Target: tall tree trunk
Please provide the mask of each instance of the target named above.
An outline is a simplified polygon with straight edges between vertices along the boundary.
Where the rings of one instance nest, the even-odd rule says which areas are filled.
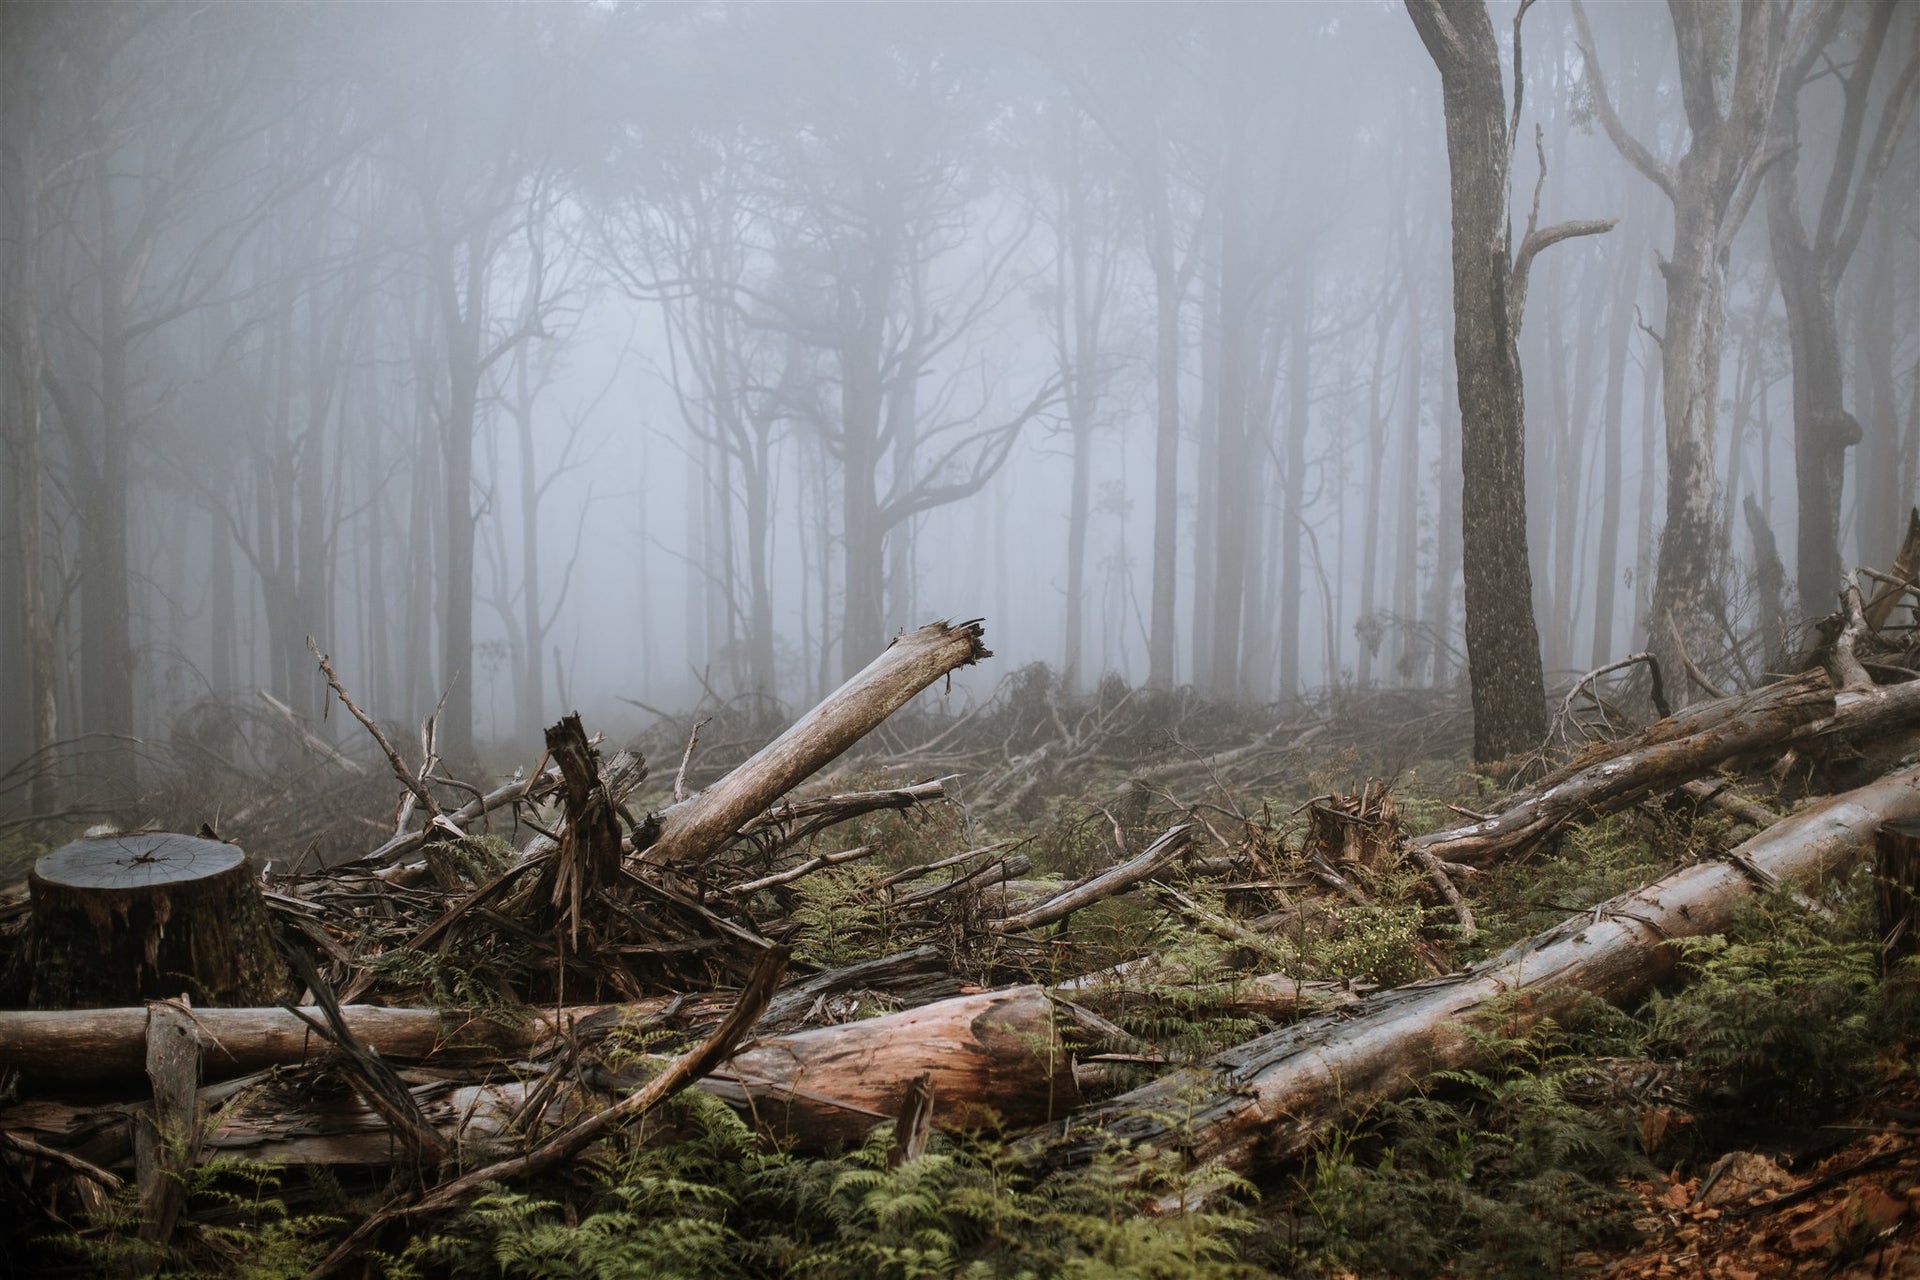
[[[1187,285],[1176,259],[1171,208],[1163,165],[1158,163],[1165,141],[1157,140],[1149,186],[1151,206],[1151,259],[1155,288],[1155,423],[1154,513],[1149,631],[1149,686],[1168,689],[1175,683],[1175,617],[1177,570],[1179,445],[1180,430],[1179,383],[1181,360],[1180,315]]]
[[[43,363],[38,311],[37,260],[41,249],[39,227],[41,200],[35,113],[26,44],[29,27],[17,13],[5,22],[0,68],[4,70],[6,117],[11,123],[12,186],[17,204],[14,263],[7,287],[13,344],[14,396],[9,444],[13,462],[14,516],[19,604],[25,649],[26,747],[38,755],[58,739],[54,638],[45,590],[46,561],[41,403]],[[31,814],[51,814],[58,806],[55,771],[42,767],[33,772],[27,799]]]
[[[1475,725],[1475,760],[1497,759],[1537,746],[1546,732],[1545,698],[1526,539],[1523,400],[1511,292],[1508,135],[1497,41],[1481,0],[1408,0],[1408,12],[1442,75],[1452,201],[1456,376],[1462,415],[1462,503],[1467,642]]]
[[[1304,589],[1302,534],[1305,519],[1304,500],[1305,445],[1310,423],[1312,380],[1312,325],[1314,281],[1310,259],[1294,271],[1293,294],[1288,309],[1288,395],[1281,547],[1279,696],[1282,700],[1297,698],[1300,693],[1301,597]]]
[[[1435,686],[1445,686],[1453,679],[1455,670],[1452,646],[1452,608],[1455,586],[1460,576],[1463,532],[1460,512],[1462,491],[1460,423],[1456,400],[1457,378],[1441,377],[1442,404],[1439,412],[1440,448],[1437,470],[1439,497],[1435,529],[1437,548],[1435,572],[1429,588],[1426,616],[1435,644],[1430,678]]]
[[[1596,552],[1594,621],[1588,666],[1597,667],[1612,660],[1623,479],[1622,433],[1625,379],[1644,241],[1636,221],[1616,264],[1616,277],[1607,332],[1607,364],[1602,402],[1602,453],[1601,510]]]
[[[1210,603],[1211,691],[1222,698],[1237,698],[1242,692],[1239,646],[1247,561],[1248,472],[1247,387],[1251,319],[1251,261],[1241,145],[1237,137],[1229,145],[1222,190],[1218,298],[1218,389],[1215,397],[1214,484],[1215,549]]]

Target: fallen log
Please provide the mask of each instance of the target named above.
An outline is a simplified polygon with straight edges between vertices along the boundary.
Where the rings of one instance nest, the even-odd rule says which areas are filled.
[[[1473,865],[1516,854],[1541,842],[1573,820],[1613,812],[1706,773],[1725,761],[1747,755],[1810,745],[1827,738],[1873,735],[1920,719],[1920,681],[1843,690],[1835,695],[1825,673],[1814,672],[1737,697],[1698,705],[1614,746],[1605,757],[1568,768],[1514,795],[1502,811],[1486,819],[1413,838],[1410,849],[1447,861]]]
[[[896,637],[884,652],[775,740],[703,792],[660,812],[658,835],[643,852],[648,863],[667,864],[708,856],[729,844],[737,834],[793,788],[859,741],[918,693],[953,671],[992,655],[982,644],[983,629],[977,620],[956,625],[939,622]]]
[[[1053,1004],[1042,989],[1030,985],[956,998],[882,1017],[757,1040],[693,1085],[730,1103],[801,1150],[820,1151],[859,1141],[876,1125],[899,1116],[913,1081],[925,1074],[935,1089],[931,1124],[951,1132],[996,1121],[1009,1127],[1027,1127],[1062,1115],[1080,1104],[1068,1055],[1056,1028]],[[291,1164],[386,1165],[401,1153],[386,1119],[353,1093],[309,1091],[262,1079],[227,1104],[205,1137],[205,1150]],[[538,1078],[462,1084],[436,1079],[412,1087],[421,1113],[451,1149],[500,1151],[528,1119],[562,1127],[600,1108],[597,1094],[569,1087],[558,1091]],[[131,1152],[126,1106],[81,1106],[38,1100],[0,1109],[0,1129],[110,1168],[125,1164]],[[589,1073],[613,1089],[631,1082],[601,1073]]]
[[[1135,857],[1090,877],[1036,906],[990,924],[995,931],[1005,933],[1026,932],[1055,922],[1080,909],[1124,892],[1157,873],[1186,849],[1191,839],[1192,825],[1183,823],[1171,828]]]
[[[858,1142],[878,1123],[899,1116],[909,1085],[922,1074],[932,1076],[934,1126],[949,1130],[995,1125],[1018,1129],[1059,1117],[1079,1105],[1069,1054],[1056,1029],[1052,1002],[1039,986],[1021,986],[943,1001],[891,1015],[773,1038],[748,1046],[700,1085],[744,1111],[762,1125],[809,1151]]]
[[[132,1007],[68,1011],[0,1011],[0,1062],[37,1081],[87,1083],[138,1078],[145,1070],[148,1009]],[[457,1019],[434,1010],[348,1005],[341,1010],[354,1039],[393,1059],[412,1062],[457,1062],[521,1053],[533,1042],[532,1030],[478,1019]],[[202,1034],[203,1079],[214,1080],[319,1057],[329,1046],[299,1014],[321,1019],[322,1009],[311,1005],[299,1011],[282,1008],[196,1008],[191,1016]]]
[[[590,1036],[596,1028],[665,1012],[677,1004],[696,1003],[685,1015],[692,1024],[721,1016],[724,998],[661,997],[622,1005],[587,1005],[534,1011],[526,1022],[513,1024],[449,1014],[433,1009],[346,1005],[340,1012],[353,1039],[394,1061],[450,1066],[524,1055],[547,1038],[573,1030]],[[0,1062],[36,1082],[95,1083],[138,1080],[145,1073],[149,1012],[143,1007],[65,1011],[0,1011]],[[802,978],[777,992],[754,1030],[763,1035],[799,1030],[830,1001],[874,994],[897,1006],[916,1006],[961,994],[968,989],[951,974],[940,951],[931,945]],[[324,1010],[310,1006],[297,1011],[281,1008],[195,1009],[191,1015],[202,1036],[202,1079],[212,1081],[318,1058],[329,1046],[300,1015],[322,1019]]]
[[[1440,1072],[1464,1069],[1481,1061],[1486,1034],[1517,1035],[1564,1008],[1560,995],[1583,991],[1618,1004],[1638,996],[1673,971],[1679,960],[1673,940],[1722,932],[1756,888],[1782,882],[1806,886],[1861,856],[1883,823],[1920,815],[1919,765],[1813,806],[1760,833],[1722,858],[1695,864],[1587,910],[1469,970],[1376,994],[1344,1010],[1295,1023],[1161,1078],[1023,1142],[1022,1155],[1037,1167],[1082,1164],[1117,1142],[1185,1153],[1191,1160],[1241,1170],[1302,1155],[1335,1126],[1353,1120],[1381,1098],[1405,1094]]]

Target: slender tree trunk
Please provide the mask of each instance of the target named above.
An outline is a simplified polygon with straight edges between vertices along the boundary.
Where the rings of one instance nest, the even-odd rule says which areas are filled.
[[[1461,502],[1462,489],[1460,423],[1456,400],[1457,378],[1441,377],[1442,402],[1439,414],[1440,448],[1437,470],[1439,497],[1435,537],[1438,544],[1434,576],[1430,585],[1426,616],[1435,641],[1431,680],[1437,686],[1444,686],[1454,678],[1454,661],[1451,649],[1454,591],[1461,572],[1462,537]]]
[[[1595,609],[1589,667],[1597,667],[1611,660],[1613,653],[1615,594],[1618,566],[1623,476],[1622,432],[1625,381],[1643,241],[1637,230],[1631,233],[1616,265],[1616,279],[1607,334],[1607,365],[1602,403],[1602,466],[1600,527],[1596,547]]]
[[[1247,422],[1251,313],[1251,261],[1241,145],[1236,141],[1230,147],[1223,183],[1219,270],[1218,389],[1216,396],[1214,506],[1216,549],[1213,566],[1210,623],[1212,692],[1227,699],[1242,695],[1239,646],[1247,561],[1247,528],[1249,456]]]
[[[1163,174],[1156,165],[1151,192],[1151,259],[1155,283],[1155,359],[1156,409],[1151,598],[1149,616],[1149,686],[1162,689],[1172,688],[1175,680],[1175,616],[1177,569],[1179,446],[1180,429],[1179,386],[1181,359],[1180,315],[1185,288],[1176,259],[1170,203]]]
[[[81,683],[83,728],[91,733],[131,737],[134,732],[134,654],[131,634],[129,548],[131,429],[129,410],[129,335],[125,310],[129,264],[123,261],[117,210],[107,156],[102,148],[92,158],[99,252],[97,273],[99,414],[92,484],[81,509]],[[133,753],[116,744],[101,751],[100,771],[105,778],[124,787],[135,780]]]
[[[1667,480],[1665,523],[1660,536],[1648,627],[1648,644],[1666,672],[1684,671],[1684,657],[1703,664],[1722,649],[1721,623],[1724,607],[1720,570],[1725,549],[1716,496],[1715,431],[1723,333],[1726,262],[1717,245],[1719,221],[1704,192],[1675,201],[1674,254],[1665,270],[1668,302],[1661,344]],[[1670,689],[1683,703],[1695,696]]]
[[[1302,532],[1304,521],[1304,482],[1306,439],[1310,424],[1312,377],[1312,319],[1314,283],[1310,261],[1295,270],[1292,300],[1288,309],[1288,396],[1281,548],[1279,698],[1294,699],[1300,695],[1301,597],[1304,590]]]
[[[1423,411],[1424,367],[1423,318],[1418,270],[1411,262],[1407,304],[1408,328],[1404,344],[1406,360],[1401,397],[1403,423],[1397,461],[1396,508],[1397,547],[1394,570],[1395,580],[1392,664],[1398,685],[1412,684],[1421,649],[1412,631],[1418,613],[1420,504],[1419,481],[1421,452],[1420,425]]]
[[[1408,11],[1442,74],[1452,197],[1456,375],[1463,422],[1463,560],[1465,577],[1467,643],[1475,722],[1475,760],[1494,760],[1537,746],[1546,733],[1546,711],[1526,537],[1523,398],[1510,289],[1507,128],[1498,49],[1489,18],[1480,0],[1409,0]]]
[[[43,357],[38,313],[37,260],[40,249],[39,219],[41,203],[35,113],[25,47],[26,26],[16,14],[5,26],[6,117],[12,124],[13,187],[18,204],[14,266],[7,290],[13,343],[14,404],[10,445],[14,468],[14,523],[22,630],[25,643],[26,747],[36,755],[58,740],[54,639],[45,588],[44,462],[41,418]],[[55,772],[44,767],[33,772],[27,799],[30,813],[51,814],[58,806]]]

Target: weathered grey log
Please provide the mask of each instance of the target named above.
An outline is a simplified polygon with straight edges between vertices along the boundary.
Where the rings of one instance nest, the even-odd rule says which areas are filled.
[[[1540,1019],[1565,1009],[1565,994],[1584,991],[1616,1003],[1641,995],[1679,963],[1672,940],[1722,932],[1758,886],[1781,882],[1807,886],[1862,856],[1883,823],[1920,815],[1920,766],[1810,807],[1751,838],[1723,858],[1695,864],[1581,913],[1469,970],[1380,993],[1344,1010],[1292,1024],[1134,1090],[1027,1141],[1023,1154],[1036,1165],[1060,1166],[1084,1162],[1116,1141],[1184,1151],[1193,1161],[1242,1169],[1302,1155],[1335,1127],[1360,1115],[1380,1099],[1406,1093],[1438,1073],[1479,1063],[1486,1033],[1521,1034]]]
[[[896,637],[885,651],[783,734],[708,789],[659,814],[659,835],[645,851],[647,861],[661,865],[707,856],[725,847],[740,831],[801,782],[854,745],[917,694],[953,671],[989,656],[978,620],[959,624],[935,623]]]
[[[29,973],[28,1006],[55,1009],[127,1005],[189,991],[197,1002],[251,1006],[275,1000],[289,983],[287,970],[275,945],[253,863],[238,846],[173,833],[115,835],[72,843],[39,859],[29,877],[33,919],[22,959]]]
[[[67,1011],[0,1011],[0,1062],[33,1080],[84,1083],[136,1079],[144,1069],[148,1011],[141,1007]],[[534,1041],[534,1031],[481,1020],[456,1020],[433,1010],[350,1005],[341,1010],[356,1039],[392,1059],[417,1062],[455,1062],[522,1052]],[[203,1032],[204,1077],[215,1080],[276,1065],[297,1063],[323,1054],[328,1047],[297,1014],[285,1008],[195,1008],[193,1018]],[[309,1016],[322,1017],[319,1008],[307,1007]]]
[[[1612,747],[1604,758],[1565,769],[1512,797],[1502,811],[1484,820],[1414,838],[1410,847],[1442,859],[1472,865],[1517,853],[1547,838],[1573,820],[1613,812],[1706,773],[1723,762],[1742,756],[1808,746],[1829,738],[1873,735],[1920,720],[1920,682],[1844,690],[1835,696],[1825,673],[1813,672],[1749,694],[1696,706]]]
[[[1187,848],[1191,838],[1192,825],[1183,823],[1171,828],[1135,857],[1088,878],[1032,908],[990,924],[990,928],[1003,933],[1023,932],[1055,922],[1080,909],[1124,892],[1157,873]]]

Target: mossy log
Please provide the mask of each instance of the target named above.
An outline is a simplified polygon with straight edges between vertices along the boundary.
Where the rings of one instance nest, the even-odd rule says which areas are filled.
[[[268,1004],[286,995],[290,977],[275,942],[251,858],[236,846],[172,833],[116,835],[72,843],[38,860],[30,875],[31,915],[30,940],[22,955],[28,968],[28,1006],[39,1010],[124,1006],[188,993],[198,1006]]]
[[[1055,1167],[1084,1163],[1117,1142],[1150,1149],[1178,1150],[1194,1162],[1219,1164],[1239,1171],[1302,1156],[1334,1128],[1444,1072],[1468,1069],[1483,1061],[1489,1036],[1523,1035],[1543,1018],[1564,1016],[1580,992],[1619,1004],[1642,994],[1673,971],[1681,958],[1675,940],[1723,932],[1758,890],[1782,884],[1806,888],[1864,855],[1882,824],[1920,817],[1920,765],[1827,800],[1774,825],[1720,858],[1703,861],[1595,906],[1471,969],[1379,993],[1344,1009],[1295,1023],[1179,1070],[1072,1118],[1069,1125],[1026,1140],[1022,1153],[1034,1166]]]

